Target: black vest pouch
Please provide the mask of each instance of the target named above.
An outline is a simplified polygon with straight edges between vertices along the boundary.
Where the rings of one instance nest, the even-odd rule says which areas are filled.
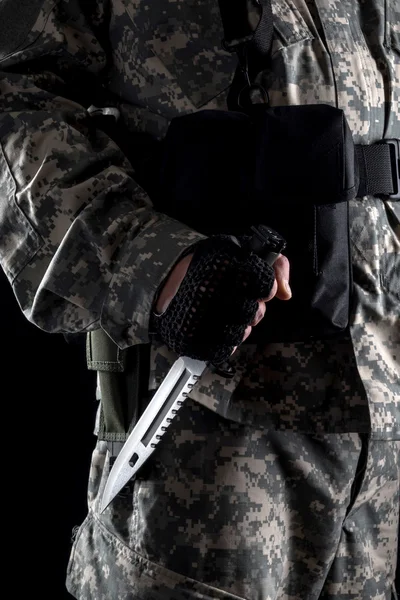
[[[262,223],[276,229],[287,241],[286,253],[291,265],[290,283],[293,295],[290,301],[273,300],[269,303],[263,320],[253,331],[248,343],[259,342],[303,341],[339,335],[346,331],[349,322],[352,282],[349,229],[348,201],[356,196],[358,184],[354,146],[351,133],[342,110],[323,104],[317,105],[273,107],[254,105],[249,112],[221,111],[206,110],[173,119],[162,145],[158,191],[152,195],[156,208],[207,235],[215,233],[243,234],[250,226]]]

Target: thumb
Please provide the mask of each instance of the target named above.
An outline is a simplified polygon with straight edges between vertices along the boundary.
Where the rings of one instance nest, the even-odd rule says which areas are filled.
[[[276,260],[273,266],[277,283],[277,288],[276,297],[282,300],[289,300],[292,296],[291,288],[289,284],[290,266],[289,261],[286,256],[281,254]]]

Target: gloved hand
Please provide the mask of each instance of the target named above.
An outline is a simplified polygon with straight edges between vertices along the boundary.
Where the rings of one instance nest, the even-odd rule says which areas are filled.
[[[180,355],[184,355],[218,364],[226,360],[240,343],[249,335],[252,326],[258,323],[265,311],[264,302],[277,292],[274,269],[255,254],[246,248],[246,238],[238,238],[242,246],[235,243],[230,236],[219,235],[211,237],[196,244],[192,257],[187,257],[181,260],[172,272],[158,298],[155,310],[162,313],[153,317],[152,327],[169,347]],[[284,292],[280,295],[283,299],[290,298],[290,292]]]

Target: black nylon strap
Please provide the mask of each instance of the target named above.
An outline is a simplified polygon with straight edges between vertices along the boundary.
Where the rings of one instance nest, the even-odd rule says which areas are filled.
[[[271,48],[273,31],[273,20],[271,0],[259,0],[262,10],[261,21],[260,19],[259,25],[254,35],[252,52],[261,57],[266,57],[269,53]]]
[[[245,43],[253,39],[254,33],[260,21],[261,10],[261,6],[251,0],[219,0],[219,6],[224,32],[224,44],[229,51],[235,51],[238,45]]]
[[[230,110],[242,110],[247,108],[255,102],[269,103],[268,95],[266,91],[258,85],[252,85],[257,74],[268,62],[271,48],[273,33],[273,20],[271,0],[219,0],[219,6],[224,32],[223,46],[229,51],[237,53],[239,63],[227,99],[227,105]]]
[[[374,144],[372,145],[355,145],[356,157],[359,167],[359,173],[360,181],[357,196],[360,197],[367,195],[389,195],[394,193],[394,178],[392,172],[390,149],[389,144]]]
[[[271,0],[219,0],[219,5],[222,22],[224,30],[224,46],[230,51],[238,51],[245,43],[248,51],[251,52],[252,60],[259,58],[266,57],[269,53],[272,41],[273,26]]]

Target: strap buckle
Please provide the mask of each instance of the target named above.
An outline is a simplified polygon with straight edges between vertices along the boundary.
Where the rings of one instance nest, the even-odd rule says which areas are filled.
[[[94,105],[91,105],[87,110],[88,114],[93,117],[94,116],[110,116],[114,117],[115,121],[118,121],[120,117],[120,112],[118,108],[114,107],[98,107]]]
[[[393,193],[386,196],[384,196],[388,199],[396,200],[400,200],[400,139],[394,138],[389,139],[385,139],[377,143],[387,144],[389,145],[390,157],[392,173],[393,185]]]

